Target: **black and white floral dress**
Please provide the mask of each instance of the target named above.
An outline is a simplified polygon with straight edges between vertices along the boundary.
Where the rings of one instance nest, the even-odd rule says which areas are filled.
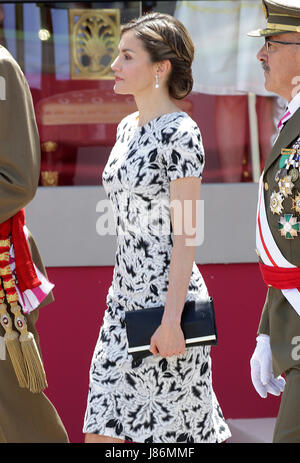
[[[163,358],[159,355],[148,357],[136,365],[128,351],[128,346],[124,319],[126,311],[164,305],[166,300],[171,253],[173,245],[169,189],[171,180],[184,177],[202,177],[204,154],[200,132],[195,122],[184,112],[179,111],[158,117],[141,127],[138,126],[137,113],[125,117],[118,126],[116,143],[111,152],[102,176],[104,188],[112,205],[116,227],[117,247],[113,279],[107,295],[107,306],[90,367],[90,383],[83,432],[109,436],[141,443],[180,443],[221,442],[231,436],[212,387],[210,346],[185,349],[187,354]],[[207,287],[194,261],[186,300],[195,300],[207,295]]]

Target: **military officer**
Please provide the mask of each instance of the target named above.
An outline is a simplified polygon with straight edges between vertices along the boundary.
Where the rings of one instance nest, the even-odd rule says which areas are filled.
[[[279,395],[283,391],[272,442],[289,443],[300,442],[300,403],[299,399],[300,381],[300,229],[300,88],[300,0],[263,0],[262,3],[267,21],[266,29],[249,32],[248,36],[265,36],[265,44],[258,53],[257,58],[261,62],[264,72],[266,89],[279,95],[286,100],[286,109],[278,126],[278,136],[268,157],[260,180],[257,213],[256,244],[262,276],[268,288],[266,300],[262,312],[258,330],[257,344],[251,360],[251,376],[254,386],[261,397],[267,397],[268,393]]]
[[[68,442],[67,433],[57,412],[42,390],[38,384],[28,382],[29,373],[24,370],[17,370],[16,365],[20,355],[23,363],[24,358],[38,358],[36,351],[40,352],[39,339],[35,324],[37,320],[39,308],[53,301],[52,293],[47,285],[47,275],[32,235],[24,226],[23,207],[32,200],[36,192],[40,170],[40,145],[31,94],[25,77],[16,61],[4,47],[0,45],[0,220],[0,326],[0,443],[45,443]],[[9,285],[18,284],[18,279],[7,280],[7,269],[12,268],[12,262],[16,265],[15,270],[19,272],[19,246],[27,255],[24,269],[30,263],[36,282],[33,290],[25,289],[31,293],[31,303],[22,299],[27,315],[14,315],[11,310],[13,306],[13,288]],[[4,229],[11,226],[15,237],[14,246],[14,256],[4,250],[8,240],[3,238]],[[19,334],[15,328],[9,332],[9,323],[14,321],[14,317],[18,322],[17,326],[27,327],[26,339],[20,351]],[[18,348],[18,355],[10,349],[8,355],[8,346]],[[1,260],[7,257],[11,261],[9,266]],[[33,355],[29,346],[37,348]],[[17,274],[23,277],[22,270]],[[18,374],[22,376],[21,384]],[[16,309],[21,306],[15,303]],[[24,357],[20,354],[23,348]],[[8,246],[7,250],[13,248]]]

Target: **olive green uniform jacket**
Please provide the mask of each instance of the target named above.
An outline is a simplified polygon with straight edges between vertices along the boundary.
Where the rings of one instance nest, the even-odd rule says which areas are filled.
[[[37,189],[40,171],[40,144],[31,95],[29,87],[22,70],[12,56],[4,47],[0,46],[0,224],[11,217],[30,202],[35,195]],[[0,360],[0,442],[16,443],[61,442],[68,442],[67,433],[55,409],[44,393],[32,393],[27,389],[20,388],[7,351],[5,360]],[[42,273],[46,274],[42,261],[31,233],[28,240],[34,262]],[[34,335],[39,348],[39,337],[35,326],[39,313],[39,307],[26,317],[29,329]],[[53,296],[51,292],[42,303],[40,307],[53,302]],[[0,324],[0,336],[4,336],[4,330]]]
[[[292,190],[292,195],[285,198],[282,204],[284,209],[279,215],[271,211],[270,204],[270,197],[274,191],[279,191],[278,185],[275,179],[276,174],[279,170],[279,163],[282,149],[297,147],[296,143],[300,136],[300,109],[298,109],[291,119],[286,124],[279,134],[265,165],[263,181],[264,183],[264,194],[267,218],[271,232],[278,247],[283,255],[289,262],[298,267],[300,266],[300,233],[292,239],[287,239],[281,235],[278,224],[280,217],[286,214],[293,214],[300,222],[300,215],[292,207],[293,205],[292,200],[300,191],[300,178],[294,182],[294,187]],[[283,295],[280,290],[269,286],[266,299],[261,316],[258,332],[269,335],[273,359],[273,369],[275,377],[293,367],[300,364],[298,356],[295,342],[300,335],[300,317]]]

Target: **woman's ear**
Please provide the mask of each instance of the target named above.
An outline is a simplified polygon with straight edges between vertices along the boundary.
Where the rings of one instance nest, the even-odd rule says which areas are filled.
[[[156,73],[162,77],[168,74],[171,69],[171,64],[170,60],[163,60],[165,61],[158,62],[156,65]]]

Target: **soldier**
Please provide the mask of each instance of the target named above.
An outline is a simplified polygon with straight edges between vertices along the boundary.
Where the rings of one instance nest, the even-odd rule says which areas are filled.
[[[257,219],[256,244],[262,276],[268,288],[266,300],[262,312],[258,330],[257,344],[250,362],[252,382],[260,397],[267,397],[267,392],[278,396],[283,391],[280,407],[274,431],[273,442],[279,443],[293,443],[300,442],[300,358],[299,354],[300,316],[300,183],[299,175],[300,159],[300,4],[299,0],[262,0],[268,28],[250,32],[250,36],[265,36],[265,44],[256,56],[261,62],[264,72],[266,89],[283,97],[287,103],[286,110],[278,126],[279,133],[266,163],[260,180]],[[280,375],[285,374],[285,380]]]
[[[0,389],[0,442],[17,443],[68,442],[67,433],[54,407],[41,390],[48,386],[41,358],[38,334],[35,326],[38,316],[39,308],[53,301],[52,291],[53,285],[48,282],[45,270],[33,238],[25,224],[24,206],[30,202],[35,195],[38,184],[40,169],[40,146],[31,94],[26,80],[18,64],[4,47],[0,45],[0,226]]]

